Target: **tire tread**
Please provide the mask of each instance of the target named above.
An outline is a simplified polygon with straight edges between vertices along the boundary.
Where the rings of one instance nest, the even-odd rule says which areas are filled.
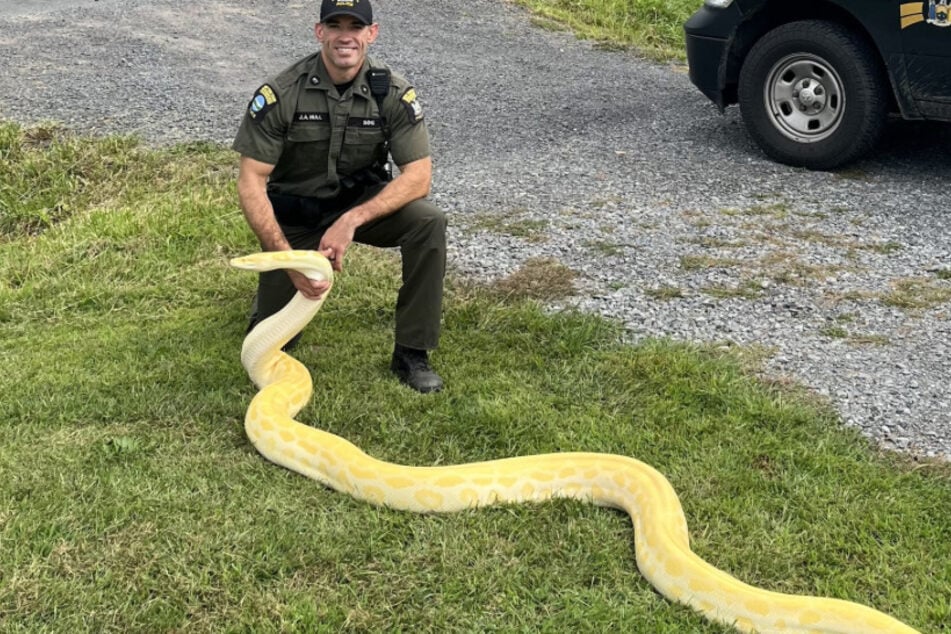
[[[751,136],[769,157],[786,164],[820,170],[834,168],[854,160],[871,150],[880,138],[886,121],[888,101],[886,91],[889,85],[876,53],[867,41],[843,25],[825,20],[804,20],[784,24],[765,34],[748,53],[740,72],[739,83],[739,103],[744,122]],[[805,47],[804,52],[820,52],[827,57],[839,57],[835,61],[826,59],[836,67],[844,83],[850,87],[846,97],[846,109],[858,99],[862,112],[861,121],[845,120],[828,140],[805,144],[786,138],[776,129],[763,103],[762,94],[765,72],[781,56],[793,50],[796,46]],[[841,60],[846,60],[844,69],[840,66]]]

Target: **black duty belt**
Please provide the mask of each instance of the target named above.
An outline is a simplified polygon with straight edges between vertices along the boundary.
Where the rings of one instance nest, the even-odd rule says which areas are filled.
[[[390,179],[389,171],[382,163],[377,162],[372,165],[342,178],[340,191],[337,196],[330,198],[320,198],[296,196],[267,191],[278,222],[283,225],[316,228],[327,228],[341,215],[355,204],[372,189],[381,189]]]
[[[341,215],[356,204],[365,191],[362,187],[348,190],[344,190],[337,197],[324,199],[320,198],[298,196],[268,192],[268,196],[273,207],[276,218],[281,225],[310,227],[311,228],[328,227]]]

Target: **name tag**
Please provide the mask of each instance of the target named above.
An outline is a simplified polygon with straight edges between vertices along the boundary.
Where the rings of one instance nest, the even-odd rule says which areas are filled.
[[[325,112],[295,112],[294,117],[294,122],[325,122],[329,121],[329,113]]]
[[[382,119],[369,117],[351,117],[348,122],[348,127],[354,128],[369,129],[382,128]]]

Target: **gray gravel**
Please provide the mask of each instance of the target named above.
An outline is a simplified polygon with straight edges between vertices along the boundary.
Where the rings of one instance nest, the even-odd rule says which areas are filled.
[[[569,35],[537,29],[525,13],[507,4],[484,0],[374,0],[384,30],[374,52],[416,81],[433,137],[437,164],[433,198],[452,215],[451,265],[462,274],[490,280],[510,274],[530,258],[554,258],[578,272],[577,295],[562,304],[623,321],[633,341],[650,336],[761,347],[771,376],[803,383],[829,398],[845,420],[885,446],[923,456],[951,459],[951,398],[945,388],[951,364],[949,302],[941,294],[951,292],[947,179],[951,134],[947,125],[892,121],[877,155],[838,174],[808,172],[771,163],[751,144],[734,109],[721,116],[690,84],[683,66],[648,63],[631,53],[602,51]],[[157,144],[199,139],[229,143],[251,93],[265,79],[315,47],[311,32],[317,1],[215,0],[24,0],[0,6],[0,116],[26,123],[54,119],[85,133],[131,132]],[[900,298],[924,307],[895,305]]]

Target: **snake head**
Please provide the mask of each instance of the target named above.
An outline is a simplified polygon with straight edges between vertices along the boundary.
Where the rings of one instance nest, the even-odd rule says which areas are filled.
[[[289,269],[298,271],[314,280],[320,280],[333,281],[333,274],[332,265],[326,257],[318,251],[308,250],[286,250],[278,251],[262,252],[232,259],[229,263],[236,268],[261,272],[282,269]]]

